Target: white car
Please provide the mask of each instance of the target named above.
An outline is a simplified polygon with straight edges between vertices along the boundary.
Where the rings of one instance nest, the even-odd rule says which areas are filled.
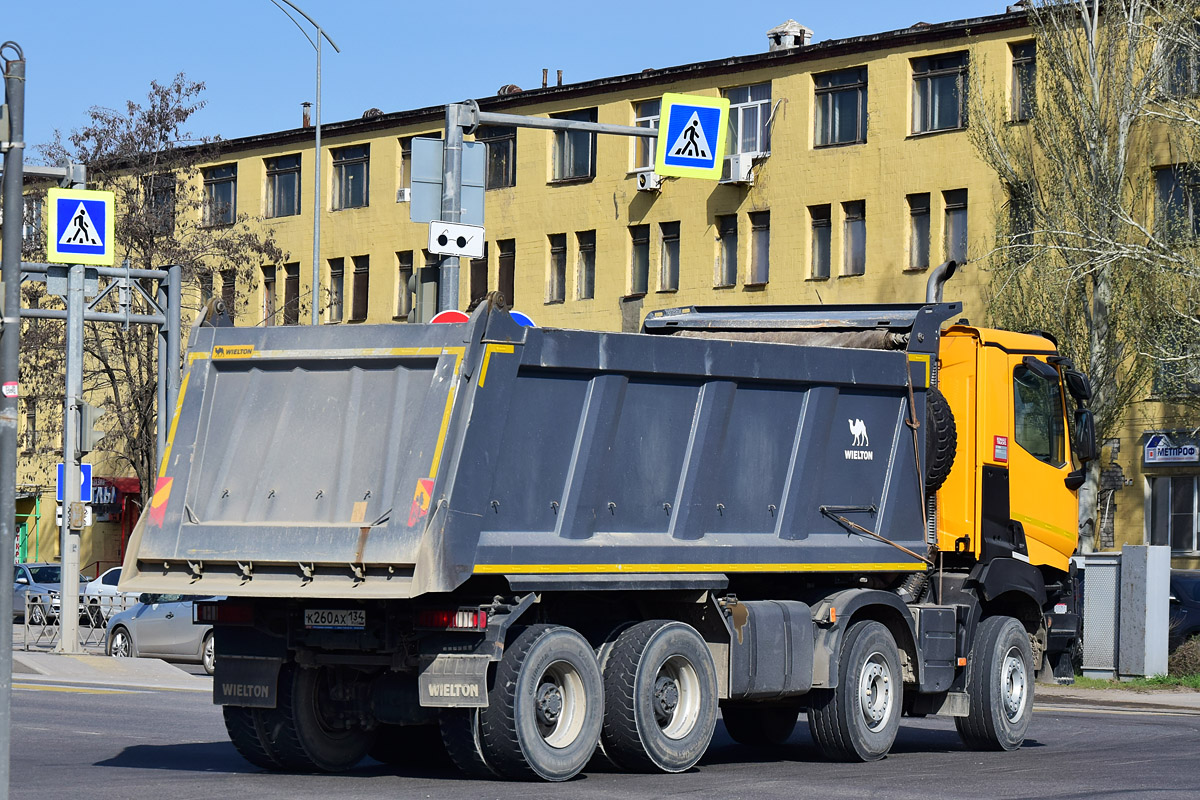
[[[111,568],[89,583],[84,591],[84,602],[90,607],[98,607],[104,619],[108,620],[114,614],[131,607],[138,602],[139,592],[121,592],[116,588],[123,568],[119,566]]]

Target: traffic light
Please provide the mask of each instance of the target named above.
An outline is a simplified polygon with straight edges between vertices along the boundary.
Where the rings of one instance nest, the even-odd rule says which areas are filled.
[[[408,287],[412,300],[411,309],[408,315],[408,321],[416,323],[428,323],[438,312],[438,275],[439,271],[437,267],[423,267],[416,269],[408,281]]]
[[[104,430],[97,428],[97,422],[107,411],[102,407],[96,407],[84,402],[80,404],[80,425],[78,439],[78,450],[81,455],[91,452],[97,448],[99,441],[107,434]]]

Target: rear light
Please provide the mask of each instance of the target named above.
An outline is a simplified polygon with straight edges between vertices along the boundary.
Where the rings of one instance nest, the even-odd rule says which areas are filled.
[[[198,624],[217,624],[235,626],[251,626],[254,622],[254,611],[252,605],[241,603],[234,603],[215,601],[198,601],[193,604],[193,623]]]
[[[1054,613],[1059,614],[1063,614],[1067,613],[1068,609],[1067,605],[1064,603],[1057,603],[1054,607]]]
[[[429,629],[459,631],[482,631],[486,629],[488,617],[486,611],[478,609],[459,609],[455,610],[433,609],[418,611],[415,627]]]

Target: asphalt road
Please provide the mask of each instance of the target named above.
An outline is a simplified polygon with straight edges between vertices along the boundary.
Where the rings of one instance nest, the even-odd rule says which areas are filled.
[[[1200,768],[1196,746],[1200,738],[1200,716],[1150,712],[1038,710],[1027,744],[1015,753],[974,753],[962,750],[950,719],[905,720],[891,756],[874,764],[832,764],[822,761],[811,743],[803,719],[787,746],[760,751],[732,743],[721,725],[707,756],[696,769],[681,775],[632,775],[591,769],[567,784],[521,784],[462,780],[451,768],[423,765],[400,770],[367,760],[351,773],[337,776],[269,774],[244,762],[227,741],[219,711],[205,693],[48,685],[17,675],[14,682],[11,790],[14,800],[44,800],[49,797],[205,799],[220,798],[521,798],[720,798],[942,798],[1196,798],[1200,792]]]

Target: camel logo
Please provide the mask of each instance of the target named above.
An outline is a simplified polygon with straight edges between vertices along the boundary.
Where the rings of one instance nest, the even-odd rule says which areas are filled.
[[[846,460],[858,460],[873,461],[873,450],[859,448],[869,448],[869,437],[865,423],[862,419],[856,418],[848,420],[849,429],[853,439],[851,449],[845,449],[844,454]]]
[[[857,447],[864,447],[869,446],[869,438],[865,424],[862,419],[848,420],[850,432],[854,436],[852,446]]]

